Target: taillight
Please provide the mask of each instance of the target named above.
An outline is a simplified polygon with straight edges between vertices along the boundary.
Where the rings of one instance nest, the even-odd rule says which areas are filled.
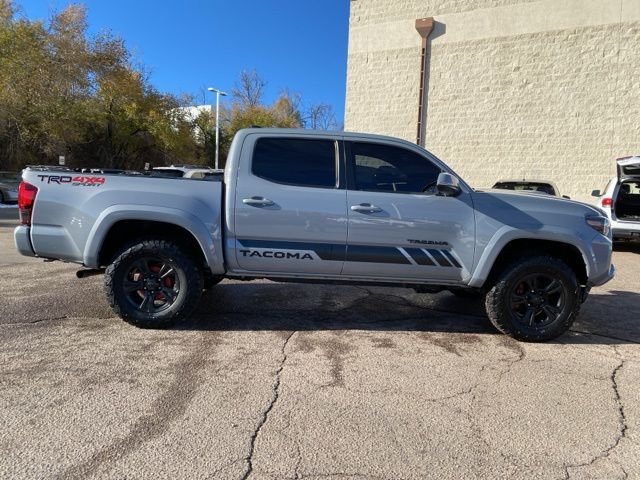
[[[613,204],[612,198],[603,198],[601,201],[601,205],[604,207],[611,207]]]
[[[21,224],[26,225],[31,225],[31,218],[32,210],[38,189],[34,186],[26,182],[21,182],[18,189],[18,206]]]

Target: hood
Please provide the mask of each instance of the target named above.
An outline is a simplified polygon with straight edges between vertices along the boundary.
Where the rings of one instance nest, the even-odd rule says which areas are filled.
[[[586,203],[542,193],[522,193],[505,190],[492,189],[484,191],[477,191],[474,196],[474,201],[476,210],[507,225],[536,229],[541,228],[545,225],[554,225],[568,227],[575,225],[580,227],[584,225],[584,217],[588,215],[600,215],[607,216],[600,209]]]
[[[552,208],[551,206],[554,205],[558,208],[571,208],[571,205],[577,206],[595,213],[602,214],[602,210],[588,203],[562,197],[556,196],[541,192],[529,191],[516,191],[500,189],[487,189],[482,192],[503,199],[506,201],[512,201],[518,203],[542,205]],[[541,201],[534,200],[532,203],[529,199],[533,197]]]

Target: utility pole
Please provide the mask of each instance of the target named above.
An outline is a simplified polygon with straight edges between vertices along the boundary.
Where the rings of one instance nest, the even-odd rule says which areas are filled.
[[[215,131],[216,135],[215,140],[215,169],[219,169],[219,110],[220,96],[227,96],[227,93],[213,87],[209,87],[207,90],[216,94],[216,118]]]

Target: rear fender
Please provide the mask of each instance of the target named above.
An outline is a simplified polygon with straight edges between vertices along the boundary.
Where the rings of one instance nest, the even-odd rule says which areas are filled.
[[[213,225],[206,225],[196,216],[186,211],[164,207],[137,205],[118,205],[107,208],[100,214],[88,236],[83,255],[83,263],[89,268],[99,268],[99,253],[106,237],[111,228],[119,221],[128,220],[153,221],[168,223],[184,228],[193,235],[201,249],[212,273],[217,274],[224,274],[224,264],[222,248],[221,228],[219,224]],[[131,232],[131,238],[135,238],[135,232]]]

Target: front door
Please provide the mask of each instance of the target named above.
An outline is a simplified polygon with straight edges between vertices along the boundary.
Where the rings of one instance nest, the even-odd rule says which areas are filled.
[[[473,261],[475,244],[475,226],[474,211],[470,192],[462,191],[456,198],[436,195],[435,183],[442,167],[414,149],[382,142],[355,141],[348,143],[348,183],[347,200],[349,220],[346,261],[343,270],[343,275],[394,278],[401,280],[458,282],[469,279]]]
[[[341,271],[345,254],[347,230],[346,205],[346,190],[339,180],[340,142],[328,139],[320,139],[302,135],[287,137],[254,135],[247,137],[242,150],[242,159],[236,188],[235,209],[235,238],[230,248],[235,251],[237,265],[244,271],[271,273],[330,274],[337,275]]]

